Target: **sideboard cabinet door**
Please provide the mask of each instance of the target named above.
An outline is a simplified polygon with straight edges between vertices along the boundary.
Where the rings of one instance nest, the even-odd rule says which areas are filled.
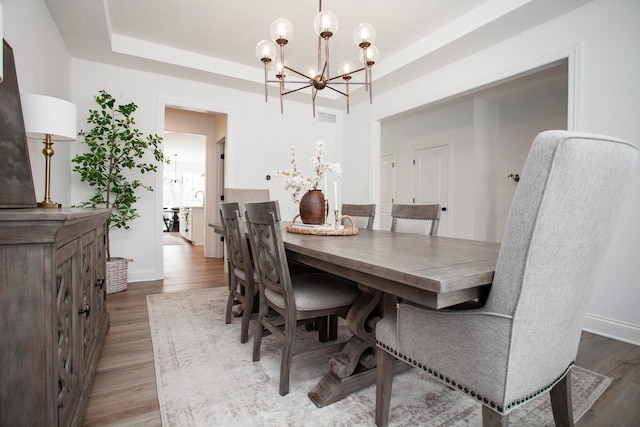
[[[79,272],[78,265],[78,241],[73,241],[56,250],[56,272],[55,283],[56,309],[54,313],[55,327],[57,331],[56,337],[57,347],[57,390],[58,426],[68,425],[72,417],[78,393],[78,384],[82,361],[81,346],[82,333],[79,329],[77,308],[79,304],[78,285]]]
[[[105,242],[106,221],[111,209],[0,209],[0,426],[80,426],[90,391],[101,348],[109,326],[104,279],[106,269]]]

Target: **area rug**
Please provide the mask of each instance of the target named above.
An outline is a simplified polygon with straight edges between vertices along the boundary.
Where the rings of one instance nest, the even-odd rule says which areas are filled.
[[[252,333],[248,343],[240,344],[240,318],[233,318],[229,326],[224,323],[225,307],[228,291],[224,287],[160,294],[147,296],[157,387],[163,426],[375,426],[375,385],[354,393],[343,400],[319,409],[308,399],[307,394],[327,371],[328,357],[292,364],[289,395],[283,397],[278,394],[279,368],[281,347],[275,336],[264,337],[260,362],[252,362]],[[417,369],[413,369],[394,377],[390,421],[390,426],[481,426],[481,405],[462,394],[448,388]],[[574,366],[572,380],[574,415],[576,422],[613,381],[608,377]],[[554,426],[548,393],[511,413],[510,420],[513,426]],[[302,345],[317,345],[316,334],[299,327],[297,334]],[[341,324],[339,334],[341,338],[348,336],[345,326]]]

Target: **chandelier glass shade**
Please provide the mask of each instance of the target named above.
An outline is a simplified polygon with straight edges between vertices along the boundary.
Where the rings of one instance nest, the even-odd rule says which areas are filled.
[[[270,34],[272,41],[262,39],[256,46],[256,56],[264,65],[265,95],[265,102],[268,102],[268,84],[276,82],[279,86],[280,109],[283,114],[283,96],[309,88],[311,89],[313,113],[315,118],[315,101],[318,91],[328,89],[343,95],[346,100],[346,109],[349,114],[349,86],[354,84],[363,85],[369,93],[369,99],[372,104],[372,88],[371,69],[379,57],[379,50],[373,43],[376,37],[375,29],[371,24],[361,23],[353,30],[353,41],[359,49],[359,59],[363,66],[357,69],[353,62],[346,60],[341,62],[338,66],[338,75],[334,76],[330,75],[330,63],[329,40],[338,31],[338,21],[336,15],[332,12],[322,10],[322,0],[319,0],[319,11],[313,22],[314,31],[318,37],[317,54],[318,59],[317,66],[309,66],[304,73],[290,67],[285,59],[285,46],[293,39],[293,26],[289,21],[283,18],[276,19],[270,26]],[[353,75],[361,72],[364,74],[364,82],[351,82]],[[295,89],[285,90],[285,84],[299,85]],[[270,67],[276,80],[269,80]]]

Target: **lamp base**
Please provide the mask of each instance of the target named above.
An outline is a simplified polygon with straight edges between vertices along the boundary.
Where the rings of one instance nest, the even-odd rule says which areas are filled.
[[[63,206],[59,203],[47,201],[41,201],[43,202],[38,202],[37,206],[40,208],[59,208]]]

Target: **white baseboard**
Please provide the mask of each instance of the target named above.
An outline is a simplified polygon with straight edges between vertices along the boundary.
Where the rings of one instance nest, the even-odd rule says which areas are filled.
[[[140,270],[133,270],[130,265],[127,276],[128,283],[136,282],[160,280],[164,277],[156,277],[156,273],[157,273],[156,269]]]
[[[640,346],[640,326],[627,323],[616,320],[588,314],[586,317],[583,330],[599,335]]]

